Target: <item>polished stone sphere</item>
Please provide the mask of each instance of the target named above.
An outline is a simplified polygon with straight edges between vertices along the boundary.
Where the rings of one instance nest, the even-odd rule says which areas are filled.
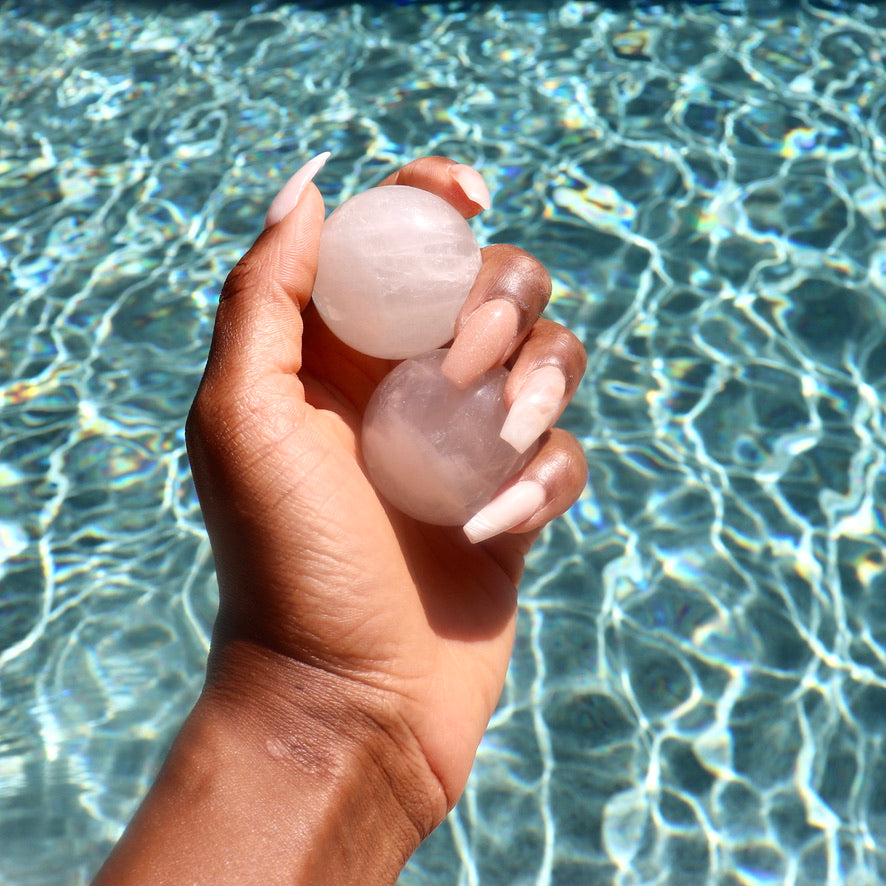
[[[443,346],[453,338],[455,320],[481,265],[480,248],[466,219],[440,197],[416,188],[401,186],[374,187],[347,200],[328,217],[322,230],[318,268],[313,295],[318,312],[336,337],[363,354],[399,360]]]
[[[364,414],[361,443],[364,461],[371,480],[383,497],[403,513],[430,524],[462,525],[492,498],[498,487],[525,465],[535,451],[535,445],[522,455],[498,436],[507,413],[501,396],[509,373],[505,368],[490,370],[466,390],[459,390],[439,372],[447,351],[443,348],[402,362],[383,379],[371,398]]]

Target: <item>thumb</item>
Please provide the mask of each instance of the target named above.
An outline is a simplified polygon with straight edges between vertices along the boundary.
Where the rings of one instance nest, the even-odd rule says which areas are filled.
[[[322,154],[310,161],[290,179],[272,203],[266,219],[266,228],[230,273],[221,292],[206,371],[207,376],[222,374],[228,382],[265,375],[271,372],[296,373],[301,367],[301,312],[310,300],[315,277],[324,210],[323,197],[311,181],[329,156]]]

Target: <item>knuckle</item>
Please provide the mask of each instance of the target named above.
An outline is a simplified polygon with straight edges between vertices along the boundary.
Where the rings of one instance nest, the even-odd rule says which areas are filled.
[[[587,368],[587,354],[582,342],[574,332],[560,325],[558,332],[557,350],[561,355],[568,370],[567,377],[577,385]]]
[[[238,430],[249,417],[252,407],[243,392],[235,386],[227,384],[215,384],[209,376],[204,376],[187,416],[185,424],[185,441],[189,455],[192,459],[198,454],[211,457],[231,450],[238,436]]]
[[[525,286],[530,287],[544,294],[546,299],[550,294],[552,287],[552,281],[546,268],[537,258],[528,252],[518,247],[513,247],[514,251],[509,260],[514,274],[524,281]]]
[[[243,255],[229,272],[221,291],[219,298],[220,303],[229,300],[239,293],[247,291],[254,286],[256,281],[261,275],[264,263],[252,249]]]
[[[588,480],[588,466],[584,451],[578,440],[567,431],[556,427],[551,429],[541,453],[537,476],[546,487],[570,497],[578,494]]]
[[[488,297],[506,297],[515,303],[526,316],[535,319],[549,300],[552,288],[551,280],[545,268],[527,253],[521,253],[509,256],[508,260],[499,266],[490,287]]]
[[[212,398],[207,391],[207,385],[205,380],[201,384],[188,412],[185,424],[185,441],[189,456],[193,459],[196,454],[208,448],[214,448],[213,444],[219,428],[218,411]]]
[[[575,392],[587,368],[587,354],[583,344],[576,334],[564,326],[551,320],[542,318],[537,321],[532,334],[532,352],[534,356],[534,363],[539,366],[550,364],[558,366],[567,378],[567,393],[571,394]]]

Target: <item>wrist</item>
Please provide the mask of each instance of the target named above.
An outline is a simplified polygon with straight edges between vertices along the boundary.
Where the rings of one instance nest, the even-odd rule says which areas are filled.
[[[368,789],[374,804],[383,808],[387,829],[396,821],[402,821],[403,830],[413,833],[406,858],[449,812],[446,795],[411,730],[388,694],[361,681],[237,640],[211,655],[208,679],[199,706],[204,706],[226,729],[235,730],[242,740],[262,755],[279,778],[303,779],[317,777],[325,785],[336,784],[340,801],[353,794],[365,801]]]
[[[383,697],[347,679],[245,644],[230,644],[213,656],[206,688],[177,738],[156,783],[99,878],[99,882],[278,882],[301,883],[394,882],[416,847],[447,813],[446,799],[409,730],[387,711]]]

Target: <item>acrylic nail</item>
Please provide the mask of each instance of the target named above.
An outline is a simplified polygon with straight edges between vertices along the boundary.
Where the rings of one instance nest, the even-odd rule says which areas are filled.
[[[520,452],[524,452],[554,423],[560,412],[566,389],[566,378],[558,366],[548,364],[537,369],[527,376],[516,395],[500,433],[500,437]]]
[[[449,173],[454,179],[468,199],[485,210],[489,209],[491,205],[491,196],[487,186],[480,173],[472,167],[462,164],[453,164],[449,169]]]
[[[497,365],[505,358],[518,330],[520,317],[517,307],[509,300],[498,298],[485,302],[471,313],[455,337],[452,345],[441,366],[441,373],[460,389],[464,389],[489,369]]]
[[[504,491],[485,506],[464,525],[463,530],[469,541],[474,544],[497,535],[523,522],[534,514],[544,505],[547,495],[543,486],[535,480],[525,480],[517,483]]]
[[[264,225],[265,229],[279,222],[296,206],[301,195],[306,187],[323,167],[330,156],[330,152],[323,152],[310,160],[293,175],[283,186],[273,200],[266,214]]]

